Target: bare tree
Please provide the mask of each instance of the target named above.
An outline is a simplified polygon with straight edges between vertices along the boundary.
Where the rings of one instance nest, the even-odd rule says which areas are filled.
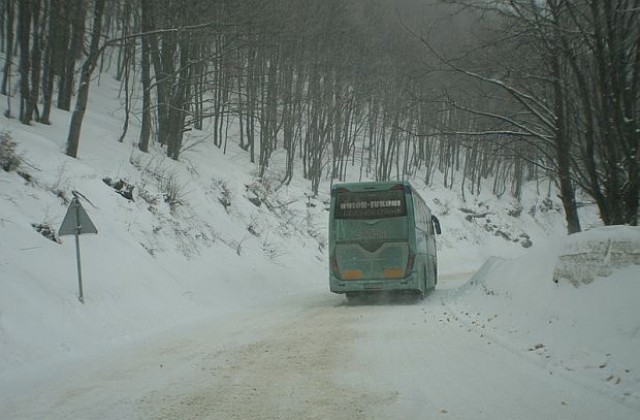
[[[4,7],[2,11],[4,18],[3,17],[4,26],[3,24],[4,32],[3,30],[4,40],[2,46],[6,56],[3,72],[2,84],[0,91],[3,95],[8,95],[8,85],[10,76],[13,53],[14,38],[15,2],[12,0],[7,0],[3,3]],[[7,113],[10,109],[9,107]]]
[[[142,107],[141,126],[138,143],[139,149],[144,152],[148,152],[151,134],[151,121],[152,117],[151,110],[152,105],[151,100],[151,66],[150,53],[151,55],[150,41],[146,35],[141,38],[141,62],[140,66],[142,90]],[[151,10],[151,4],[150,0],[140,0],[141,30],[143,34],[152,30],[152,21],[150,16]]]
[[[77,157],[81,128],[88,101],[90,83],[92,74],[96,66],[102,50],[100,46],[100,38],[102,34],[102,21],[104,10],[105,0],[95,0],[93,15],[93,26],[89,54],[82,67],[75,108],[72,115],[66,146],[66,155],[73,157]]]
[[[31,36],[32,0],[24,0],[19,2],[18,19],[18,37],[20,48],[20,61],[19,65],[20,81],[20,104],[19,119],[24,124],[30,124],[32,118],[33,106],[29,79],[31,70],[30,41]]]

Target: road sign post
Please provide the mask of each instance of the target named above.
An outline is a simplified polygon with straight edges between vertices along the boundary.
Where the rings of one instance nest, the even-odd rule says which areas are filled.
[[[79,293],[78,298],[80,302],[84,304],[80,249],[80,243],[79,238],[82,233],[98,233],[97,229],[80,203],[77,192],[73,192],[74,197],[72,200],[59,230],[59,236],[74,234],[75,236],[78,281]]]

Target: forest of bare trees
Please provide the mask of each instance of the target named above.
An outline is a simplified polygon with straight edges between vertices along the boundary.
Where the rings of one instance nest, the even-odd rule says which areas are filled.
[[[364,177],[378,179],[419,178],[429,185],[437,175],[448,188],[459,188],[462,194],[475,194],[491,179],[494,194],[520,196],[525,181],[556,182],[571,234],[580,230],[575,192],[582,191],[597,203],[603,223],[638,225],[640,118],[640,4],[635,0],[507,0],[497,1],[451,0],[1,0],[0,45],[4,62],[0,92],[6,96],[7,117],[18,117],[23,124],[57,124],[50,118],[52,106],[72,113],[66,153],[76,158],[91,83],[103,72],[121,81],[125,113],[120,141],[124,139],[134,112],[139,149],[146,153],[152,144],[163,148],[167,156],[178,161],[184,148],[184,133],[190,130],[207,130],[212,142],[225,151],[230,143],[245,150],[261,177],[273,162],[274,152],[286,156],[281,183],[289,183],[299,169],[315,195],[323,179],[343,180],[350,166]]]

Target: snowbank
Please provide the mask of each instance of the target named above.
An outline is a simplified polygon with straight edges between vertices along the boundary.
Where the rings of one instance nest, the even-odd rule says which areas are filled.
[[[461,322],[479,328],[487,338],[526,355],[549,370],[564,373],[592,388],[610,394],[620,401],[640,408],[640,306],[637,301],[640,294],[640,265],[637,260],[640,238],[640,227],[617,226],[601,228],[568,236],[564,241],[551,242],[516,259],[493,258],[488,260],[467,285],[454,292],[455,299],[451,309],[461,315]],[[569,273],[571,281],[556,281],[558,272]]]
[[[598,228],[569,236],[560,254],[553,276],[554,282],[567,281],[577,287],[583,284],[591,283],[596,277],[609,277],[615,269],[635,264],[640,264],[640,227],[612,226],[614,227]]]

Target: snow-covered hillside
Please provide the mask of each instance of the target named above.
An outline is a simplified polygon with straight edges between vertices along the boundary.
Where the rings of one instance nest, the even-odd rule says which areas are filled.
[[[14,119],[0,118],[0,131],[14,143],[20,166],[10,172],[0,171],[0,414],[2,418],[2,395],[26,370],[39,370],[134,344],[139,340],[205,319],[215,320],[288,295],[304,292],[328,294],[327,279],[326,232],[329,180],[318,197],[309,196],[309,184],[298,175],[290,186],[280,186],[277,154],[266,177],[258,180],[245,152],[230,144],[226,154],[212,145],[206,132],[191,132],[179,163],[166,158],[158,147],[146,155],[135,148],[137,130],[132,127],[124,143],[118,143],[122,112],[117,97],[117,84],[104,78],[94,91],[83,129],[78,160],[63,155],[69,113],[55,112],[52,126],[24,126]],[[459,327],[472,329],[503,345],[528,352],[535,363],[561,369],[634,410],[640,410],[640,311],[635,301],[640,294],[640,228],[629,227],[603,229],[603,233],[566,237],[562,213],[556,197],[546,198],[547,185],[528,185],[521,202],[509,197],[468,196],[464,202],[457,192],[412,181],[442,222],[443,232],[438,241],[441,275],[477,272],[470,282],[450,290],[444,304]],[[577,243],[606,243],[621,236],[629,242],[627,266],[612,265],[606,274],[578,287],[566,281],[553,282],[556,261]],[[74,237],[55,235],[73,198],[72,191],[80,193],[82,205],[99,232],[80,236],[85,304],[79,303]],[[586,227],[598,225],[591,206],[582,208]]]
[[[165,158],[161,149],[147,155],[135,150],[133,133],[123,145],[117,142],[120,128],[117,116],[100,110],[117,108],[117,101],[107,98],[118,90],[104,84],[98,88],[104,102],[95,102],[84,127],[78,160],[63,155],[67,114],[55,114],[55,126],[22,126],[15,120],[2,119],[3,130],[15,143],[21,163],[17,171],[1,172],[0,249],[0,344],[0,371],[45,358],[70,357],[91,347],[100,347],[224,311],[237,310],[258,300],[309,288],[323,288],[325,277],[308,275],[322,272],[324,268],[324,243],[323,198],[306,198],[304,186],[279,188],[276,178],[257,181],[243,151],[239,148],[224,156],[220,150],[203,141],[185,152],[181,163]],[[81,193],[81,203],[99,232],[80,236],[80,243],[85,305],[79,304],[74,236],[47,238],[37,230],[57,232],[73,197],[72,190]],[[133,199],[126,199],[124,191],[132,187]]]

